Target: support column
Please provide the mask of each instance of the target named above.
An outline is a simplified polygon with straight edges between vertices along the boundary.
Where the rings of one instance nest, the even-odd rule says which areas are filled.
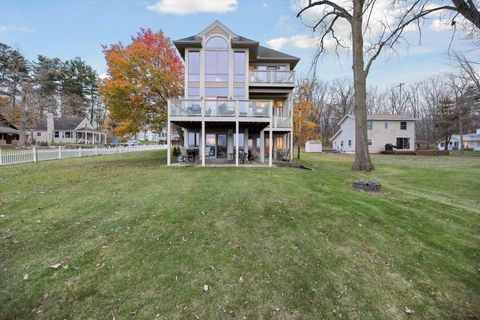
[[[293,138],[293,131],[290,131],[289,135],[290,149],[290,161],[293,161],[294,157],[294,151],[293,147],[294,149]]]
[[[200,143],[201,150],[201,158],[202,166],[205,166],[205,161],[206,155],[205,153],[206,149],[205,145],[206,139],[205,126],[205,122],[206,121],[202,120],[201,129],[201,145]]]
[[[168,119],[167,124],[167,166],[170,166],[171,164],[171,123]]]
[[[272,129],[272,125],[270,123],[269,132],[269,167],[272,167],[272,161],[273,139]]]
[[[183,130],[183,134],[184,138],[183,145],[185,149],[188,149],[188,136],[189,134],[188,129],[181,129]]]
[[[265,138],[264,134],[265,130],[263,128],[260,133],[260,162],[263,163],[265,162],[265,153],[264,155],[265,148],[264,144],[265,142]]]
[[[237,168],[239,165],[239,121],[236,121],[236,125],[235,144],[235,164]]]
[[[84,140],[84,144],[87,144],[87,132],[85,131],[83,132]]]
[[[252,152],[254,155],[257,151],[257,136],[255,135],[253,136],[252,137]]]
[[[247,155],[248,155],[248,147],[249,147],[248,142],[249,138],[248,135],[249,131],[247,127],[245,130],[244,128],[244,143],[243,148],[244,152],[244,156]]]

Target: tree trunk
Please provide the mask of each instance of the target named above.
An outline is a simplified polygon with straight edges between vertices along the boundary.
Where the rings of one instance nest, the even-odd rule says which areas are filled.
[[[28,108],[27,110],[26,91],[24,88],[22,91],[21,117],[20,126],[19,140],[18,145],[21,146],[25,146],[26,142],[26,127]]]
[[[298,148],[297,151],[298,149],[297,154],[297,159],[300,159],[300,152],[301,148],[299,143],[297,147]]]
[[[463,118],[462,114],[461,105],[457,104],[458,116],[459,130],[460,140],[460,144],[459,148],[460,152],[460,154],[462,157],[464,153],[464,149],[463,132]],[[461,101],[460,103],[462,103]]]
[[[368,148],[367,125],[366,83],[366,73],[364,69],[364,56],[362,27],[363,1],[353,1],[352,34],[353,63],[354,83],[355,107],[355,160],[352,167],[353,170],[359,170],[370,171],[374,169],[373,165],[370,158]]]

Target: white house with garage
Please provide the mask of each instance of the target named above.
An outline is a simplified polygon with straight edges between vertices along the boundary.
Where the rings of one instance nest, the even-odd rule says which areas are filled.
[[[480,129],[476,129],[476,133],[467,134],[463,135],[463,143],[464,149],[469,149],[477,151],[480,151]],[[452,135],[450,141],[448,145],[448,150],[456,150],[460,149],[460,135]],[[445,141],[440,141],[438,144],[438,149],[440,150],[444,150],[445,148]]]
[[[415,151],[415,118],[403,115],[367,115],[367,132],[369,153],[379,153],[385,150],[385,145],[392,144],[397,150],[410,151]],[[337,152],[351,153],[355,153],[355,115],[347,115],[342,118],[338,125],[340,128],[331,139],[333,150]]]
[[[53,113],[48,113],[45,119],[39,121],[36,126],[30,129],[30,137],[37,143],[68,144],[106,144],[106,133],[95,129],[87,118],[71,116],[54,117]]]

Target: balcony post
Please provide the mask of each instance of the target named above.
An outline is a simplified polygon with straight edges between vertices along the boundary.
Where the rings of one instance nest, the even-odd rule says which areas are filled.
[[[264,156],[265,149],[264,145],[265,141],[264,132],[265,134],[265,129],[262,129],[260,133],[260,162],[263,163],[265,162],[265,154]]]
[[[272,167],[272,157],[273,137],[272,124],[270,124],[269,129],[269,167]]]
[[[290,135],[290,161],[293,161],[294,153],[293,155],[294,149],[293,151],[294,146],[293,141],[293,128],[292,128],[289,135]]]
[[[171,100],[168,100],[167,105],[167,166],[170,166],[171,164],[171,124],[170,120],[171,110]]]
[[[237,119],[236,124],[236,128],[235,145],[235,164],[237,168],[239,165],[239,122]]]
[[[206,140],[205,125],[205,121],[206,120],[202,119],[201,128],[201,145],[200,143],[201,151],[200,149],[201,155],[201,160],[202,166],[205,166],[206,150],[205,144]]]

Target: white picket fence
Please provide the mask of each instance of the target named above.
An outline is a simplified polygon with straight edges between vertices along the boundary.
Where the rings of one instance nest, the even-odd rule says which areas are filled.
[[[63,159],[77,157],[81,157],[101,155],[112,155],[116,154],[134,152],[156,150],[167,150],[167,145],[142,145],[140,146],[114,147],[98,148],[97,147],[91,148],[81,148],[71,149],[60,147],[53,149],[54,148],[46,149],[39,149],[35,147],[29,150],[2,150],[0,147],[0,165],[6,165],[51,160]]]

